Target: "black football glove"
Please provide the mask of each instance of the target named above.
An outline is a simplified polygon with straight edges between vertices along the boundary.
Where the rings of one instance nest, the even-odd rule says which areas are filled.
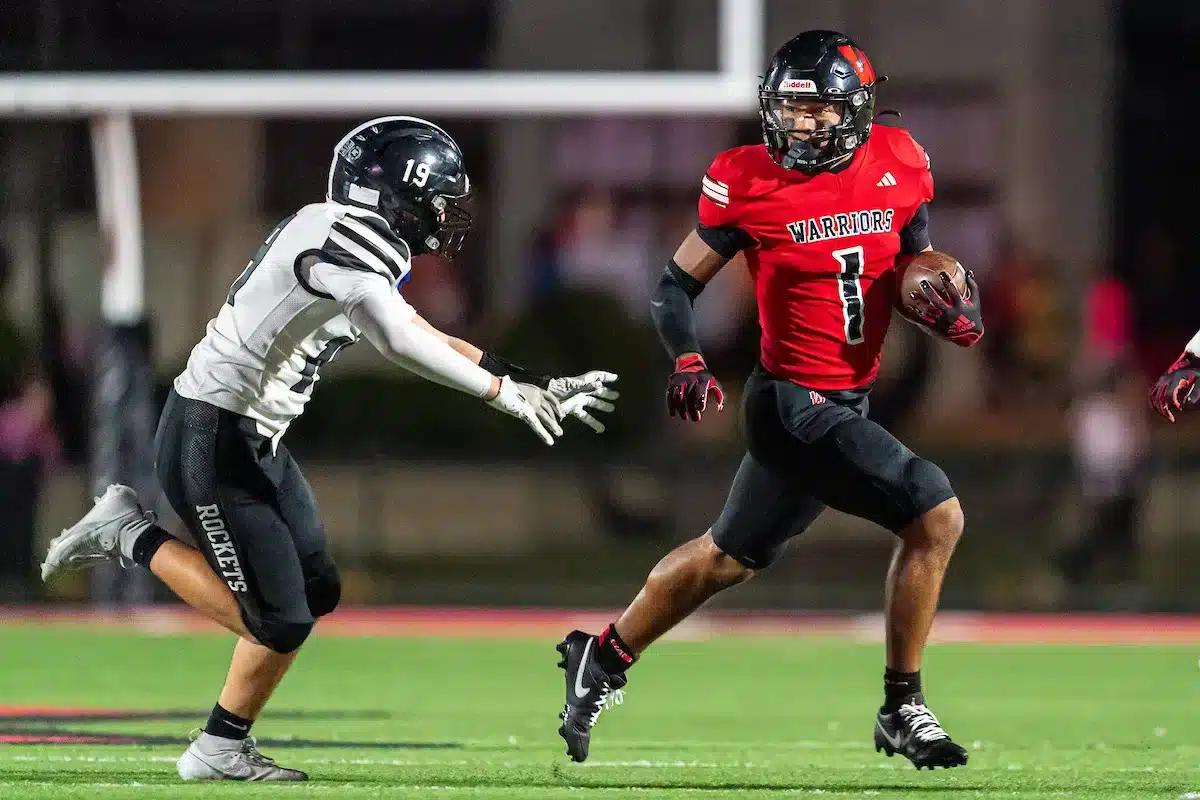
[[[1195,391],[1197,380],[1200,375],[1200,358],[1185,350],[1181,356],[1160,377],[1150,392],[1150,404],[1157,412],[1171,422],[1175,422],[1174,412],[1193,407],[1200,403],[1200,392]]]
[[[977,284],[969,270],[966,274],[968,294],[966,299],[960,294],[949,275],[944,272],[940,273],[943,289],[939,292],[927,281],[922,281],[920,285],[930,307],[921,316],[922,321],[932,330],[943,338],[959,346],[970,347],[977,343],[984,334]]]
[[[667,393],[667,406],[671,416],[677,416],[682,420],[699,421],[707,407],[708,397],[711,392],[715,396],[718,411],[723,410],[724,394],[718,382],[708,369],[702,357],[697,354],[688,354],[677,358],[674,373],[670,376]]]

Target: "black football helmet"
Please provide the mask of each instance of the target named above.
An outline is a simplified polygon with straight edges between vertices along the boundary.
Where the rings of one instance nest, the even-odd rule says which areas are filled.
[[[330,201],[368,209],[382,216],[390,226],[409,246],[413,254],[434,253],[449,257],[458,252],[470,228],[471,216],[462,205],[471,191],[460,148],[447,132],[427,121],[409,116],[390,116],[371,120],[356,127],[337,144],[330,169],[327,196]]]
[[[779,49],[770,62],[759,89],[761,123],[764,141],[771,156],[780,166],[809,174],[825,171],[847,160],[869,137],[875,112],[875,86],[887,77],[878,78],[868,58],[849,37],[835,31],[813,30],[798,34]],[[838,124],[813,130],[804,141],[795,137],[786,112],[788,102],[819,100],[832,105],[842,118]]]

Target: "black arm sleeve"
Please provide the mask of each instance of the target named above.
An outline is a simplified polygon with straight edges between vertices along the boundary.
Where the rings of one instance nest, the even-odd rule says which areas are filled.
[[[485,351],[478,366],[495,376],[510,376],[516,381],[537,386],[542,389],[548,389],[551,380],[550,376],[534,372]]]
[[[742,229],[732,226],[707,226],[699,223],[696,230],[700,238],[713,250],[726,259],[732,259],[740,251],[751,247],[754,243],[752,237]]]
[[[705,284],[682,270],[672,258],[665,268],[653,294],[651,306],[651,315],[663,345],[673,360],[686,353],[700,353],[693,312],[693,302],[704,288]]]
[[[900,232],[900,251],[902,255],[913,255],[931,247],[931,241],[928,229],[929,216],[926,204],[921,204],[912,218]]]

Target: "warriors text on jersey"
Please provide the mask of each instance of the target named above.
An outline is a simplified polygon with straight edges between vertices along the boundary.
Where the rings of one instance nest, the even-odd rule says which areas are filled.
[[[777,166],[763,145],[738,147],[719,154],[703,179],[698,219],[705,226],[742,228],[754,242],[744,253],[755,284],[761,329],[761,360],[767,370],[777,376],[820,391],[868,387],[877,373],[881,348],[890,322],[895,296],[895,262],[900,250],[900,231],[933,195],[933,183],[925,151],[902,129],[877,125],[846,169],[809,176]]]
[[[382,274],[395,284],[404,281],[410,270],[409,248],[379,216],[363,210],[332,203],[309,204],[275,228],[231,288],[226,302],[208,326],[204,337],[191,352],[185,371],[174,380],[176,393],[254,419],[265,436],[278,436],[301,414],[318,378],[318,370],[344,347],[354,343],[361,335],[332,297],[309,284],[308,273],[313,264],[322,262],[349,269]]]

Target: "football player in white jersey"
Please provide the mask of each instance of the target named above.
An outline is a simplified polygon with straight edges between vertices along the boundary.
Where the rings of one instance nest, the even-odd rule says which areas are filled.
[[[341,593],[338,571],[329,555],[312,491],[281,439],[291,422],[302,413],[319,378],[319,369],[341,350],[364,337],[387,358],[422,377],[480,398],[490,407],[518,418],[549,446],[562,432],[561,419],[573,415],[599,432],[604,427],[588,410],[612,412],[614,374],[598,371],[572,378],[534,374],[431,327],[407,304],[398,289],[409,274],[411,257],[424,253],[455,254],[469,229],[471,219],[461,204],[470,188],[459,147],[444,130],[424,120],[400,116],[375,119],[354,128],[335,148],[325,202],[304,207],[275,228],[231,288],[227,300],[192,353],[165,406],[156,437],[156,468],[163,491],[198,543],[195,548],[169,535],[140,504],[132,488],[113,485],[84,518],[52,542],[42,569],[43,581],[62,568],[82,567],[110,558],[148,567],[186,603],[239,636],[225,685],[204,729],[177,762],[183,779],[305,780],[304,772],[280,767],[257,751],[249,730],[319,618],[335,609]]]
[[[1158,413],[1171,422],[1175,422],[1175,413],[1194,408],[1200,403],[1200,392],[1196,388],[1200,372],[1200,332],[1197,332],[1188,343],[1180,356],[1160,377],[1150,392],[1150,404]]]

